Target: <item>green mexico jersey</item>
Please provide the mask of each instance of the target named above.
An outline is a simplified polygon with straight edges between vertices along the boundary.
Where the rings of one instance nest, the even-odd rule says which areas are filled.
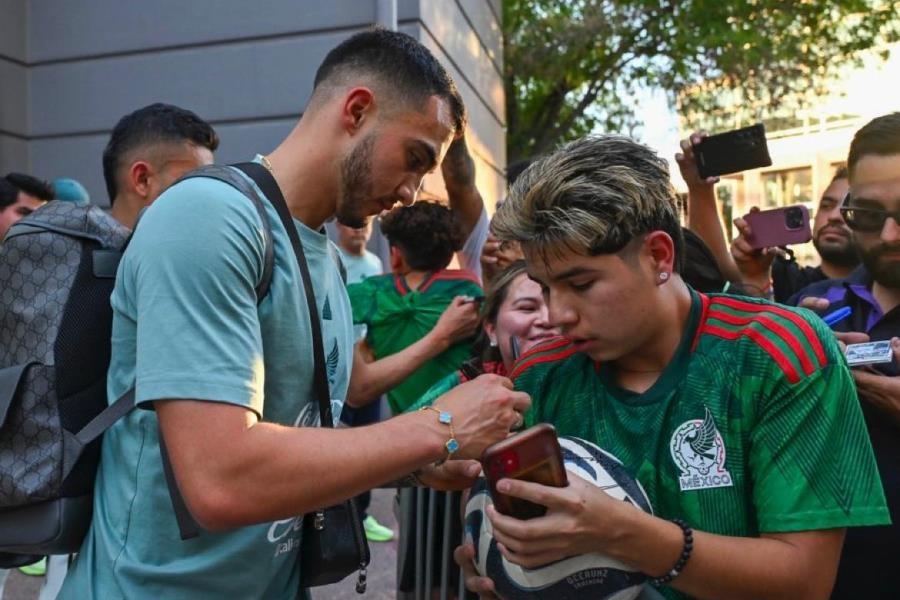
[[[354,323],[367,325],[366,340],[378,359],[397,353],[424,337],[435,325],[443,312],[456,296],[480,296],[484,292],[473,273],[462,270],[442,270],[430,274],[416,290],[410,290],[403,277],[390,274],[370,277],[360,283],[347,286],[353,311]],[[394,414],[399,414],[407,409],[435,383],[458,368],[471,355],[471,339],[457,343],[422,365],[399,385],[388,393],[388,400]]]
[[[730,536],[754,537],[765,532],[787,532],[890,523],[889,515],[851,374],[830,330],[811,312],[751,299],[692,293],[693,305],[678,352],[654,385],[641,395],[618,387],[608,366],[596,363],[560,338],[533,349],[522,357],[512,373],[516,388],[532,395],[533,406],[526,416],[526,423],[552,422],[561,436],[577,436],[595,443],[619,458],[645,489],[657,517],[683,519],[698,530]],[[680,597],[674,590],[665,590],[669,597]]]

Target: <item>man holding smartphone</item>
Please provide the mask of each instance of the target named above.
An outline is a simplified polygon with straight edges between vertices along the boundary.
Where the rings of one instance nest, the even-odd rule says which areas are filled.
[[[562,328],[564,337],[533,349],[521,358],[512,375],[518,389],[530,393],[534,405],[526,416],[527,423],[550,422],[560,433],[592,441],[619,458],[648,493],[654,516],[611,498],[601,490],[570,474],[568,487],[556,488],[506,478],[496,484],[501,493],[548,506],[547,515],[524,522],[488,509],[496,541],[506,559],[527,568],[583,553],[600,552],[646,574],[669,597],[762,598],[828,598],[835,578],[845,527],[888,524],[889,516],[849,371],[832,334],[814,315],[761,300],[695,293],[681,278],[682,239],[666,163],[647,148],[625,137],[603,136],[575,141],[534,164],[519,179],[492,224],[497,237],[521,242],[531,276],[545,289],[551,324]],[[469,586],[483,594],[492,591],[491,581],[470,575]],[[457,560],[467,566],[472,547],[458,549]]]
[[[896,522],[891,526],[854,530],[848,533],[835,590],[835,598],[884,597],[900,588],[900,572],[897,568],[897,552],[900,546],[900,429],[900,338],[900,237],[900,112],[873,119],[855,134],[848,156],[849,191],[840,208],[852,233],[853,247],[863,262],[847,279],[822,282],[803,289],[791,302],[815,309],[825,316],[845,308],[850,310],[849,317],[832,325],[840,340],[847,343],[856,343],[892,340],[894,358],[892,362],[852,369],[889,506]]]
[[[849,186],[847,168],[839,167],[823,193],[813,219],[813,244],[821,259],[820,266],[800,266],[792,256],[777,248],[754,249],[748,239],[753,234],[745,218],[736,218],[734,224],[740,233],[731,244],[731,253],[747,290],[765,296],[767,292],[776,302],[787,302],[792,295],[807,286],[820,281],[847,277],[859,263],[857,252],[850,238],[850,231],[840,211],[840,206]]]

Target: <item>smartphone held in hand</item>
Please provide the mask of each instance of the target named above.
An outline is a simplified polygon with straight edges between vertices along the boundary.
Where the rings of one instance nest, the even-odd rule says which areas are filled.
[[[496,488],[497,481],[504,478],[510,478],[533,482],[552,487],[566,487],[568,482],[559,443],[555,428],[547,423],[536,425],[487,448],[481,458],[482,467],[488,482],[491,497],[496,508],[500,513],[524,520],[540,516],[546,512],[546,507],[499,493]]]
[[[743,217],[751,229],[751,234],[747,238],[748,243],[755,249],[805,243],[811,240],[812,236],[808,209],[803,204],[762,211],[751,212]]]
[[[768,151],[764,125],[760,123],[751,126],[706,137],[692,148],[696,159],[698,172],[702,178],[724,175],[761,167],[771,166],[772,162]]]

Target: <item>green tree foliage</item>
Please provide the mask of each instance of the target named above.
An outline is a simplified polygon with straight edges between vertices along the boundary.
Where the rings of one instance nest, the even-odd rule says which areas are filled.
[[[724,122],[725,112],[740,107],[749,120],[759,119],[775,110],[802,106],[825,92],[829,83],[849,65],[859,63],[862,51],[876,51],[886,58],[888,44],[898,39],[900,27],[900,0],[503,0],[504,51],[509,163],[544,153],[560,143],[598,128],[620,132],[637,124],[628,99],[638,88],[665,90],[671,102],[692,125],[712,128]]]

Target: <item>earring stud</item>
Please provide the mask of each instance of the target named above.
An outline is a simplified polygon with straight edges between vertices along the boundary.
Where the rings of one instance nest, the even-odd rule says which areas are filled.
[[[660,272],[659,275],[659,279],[664,282],[668,280],[669,276],[669,272]]]

